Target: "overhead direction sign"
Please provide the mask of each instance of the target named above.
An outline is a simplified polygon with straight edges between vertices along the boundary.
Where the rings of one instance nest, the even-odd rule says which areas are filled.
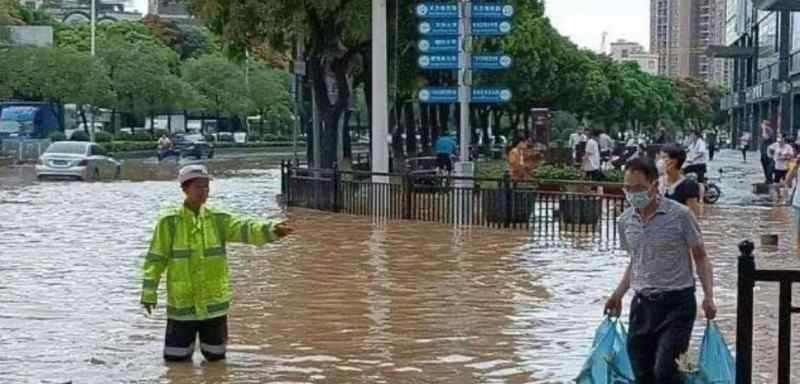
[[[424,36],[459,36],[459,18],[454,19],[447,19],[423,21],[418,24],[418,32]]]
[[[458,3],[423,3],[416,6],[416,15],[421,18],[433,19],[436,18],[459,18]]]
[[[417,47],[421,53],[456,53],[459,51],[458,38],[454,37],[450,38],[432,38],[419,40]]]
[[[505,55],[474,55],[471,61],[473,70],[502,70],[509,69],[513,63],[511,56]]]
[[[509,88],[501,87],[476,87],[472,89],[472,94],[471,103],[482,104],[491,104],[509,102],[512,98],[512,93]]]
[[[514,16],[515,10],[513,5],[492,3],[472,3],[472,18],[479,19],[506,19]],[[454,2],[449,3],[423,3],[416,6],[416,12],[417,17],[426,19],[447,18],[455,18],[459,17],[458,8],[458,4]]]
[[[510,89],[503,87],[476,87],[471,90],[471,103],[482,104],[493,103],[500,103],[509,102],[513,97]],[[458,87],[428,87],[421,89],[418,93],[419,102],[433,104],[443,104],[454,103],[458,101]]]
[[[439,55],[421,55],[418,59],[418,66],[423,69],[459,69],[459,54],[453,54],[449,55],[445,54]]]
[[[484,3],[472,3],[472,18],[477,19],[505,19],[513,17],[515,11],[513,6],[506,4]]]

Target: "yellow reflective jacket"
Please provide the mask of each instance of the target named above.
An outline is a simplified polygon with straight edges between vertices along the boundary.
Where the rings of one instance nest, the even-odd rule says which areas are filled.
[[[163,211],[158,220],[143,267],[143,281],[141,303],[155,305],[157,301],[157,288],[163,272],[167,269],[167,317],[176,320],[202,320],[227,315],[232,293],[229,283],[229,272],[226,253],[226,244],[233,242],[261,245],[276,239],[273,229],[278,221],[261,221],[241,218],[212,208],[202,207],[197,215],[187,208],[181,206]]]

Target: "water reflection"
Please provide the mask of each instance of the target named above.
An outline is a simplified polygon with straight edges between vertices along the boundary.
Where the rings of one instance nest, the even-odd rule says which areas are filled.
[[[614,289],[629,259],[590,237],[565,237],[557,242],[520,232],[461,228],[410,222],[373,222],[369,219],[293,209],[290,213],[299,233],[285,242],[260,248],[241,246],[231,248],[230,259],[235,299],[230,318],[229,360],[223,364],[204,364],[198,353],[191,364],[165,365],[161,360],[164,320],[163,306],[149,319],[138,305],[140,261],[158,209],[180,202],[180,191],[173,181],[121,182],[107,183],[42,183],[0,190],[0,305],[4,310],[0,317],[0,382],[64,382],[259,383],[270,382],[393,383],[397,382],[566,383],[577,374],[600,319],[605,297]],[[791,232],[791,213],[788,208],[707,207],[702,222],[709,251],[714,259],[721,327],[734,346],[736,291],[736,242],[769,231],[781,234],[779,247],[758,252],[757,261],[761,268],[797,268],[800,264]],[[275,202],[280,183],[278,171],[246,171],[247,177],[218,177],[212,187],[214,204],[265,218],[287,215]],[[756,296],[756,355],[756,382],[774,383],[777,341],[777,285],[758,284]],[[703,320],[698,320],[693,341],[696,348],[702,335]],[[796,378],[800,373],[800,353],[792,353]]]

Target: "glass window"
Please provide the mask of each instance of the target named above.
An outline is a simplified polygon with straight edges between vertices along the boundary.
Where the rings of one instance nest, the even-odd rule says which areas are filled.
[[[76,154],[86,154],[87,152],[86,143],[80,142],[58,142],[50,145],[46,151],[46,153]]]

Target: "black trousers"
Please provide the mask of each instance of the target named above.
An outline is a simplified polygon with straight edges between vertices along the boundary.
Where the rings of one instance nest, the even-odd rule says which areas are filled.
[[[706,179],[705,180],[705,175],[707,171],[707,167],[706,164],[696,164],[694,165],[688,166],[683,170],[684,174],[695,173],[697,177],[697,181],[700,183],[705,183]]]
[[[164,359],[168,361],[186,361],[191,359],[195,349],[195,342],[199,335],[201,352],[208,361],[216,361],[224,359],[227,339],[227,316],[214,318],[200,321],[180,321],[168,319],[165,338]]]
[[[765,154],[762,153],[761,158],[761,163],[762,167],[765,177],[765,181],[768,185],[773,183],[773,160]]]
[[[681,384],[681,380],[675,360],[688,349],[697,309],[694,287],[682,290],[667,292],[649,296],[638,293],[633,298],[630,315],[630,326],[628,338],[628,350],[637,383],[664,384]]]
[[[592,171],[586,171],[585,174],[587,180],[594,181],[603,181],[605,178],[604,174],[599,170],[594,170]]]

